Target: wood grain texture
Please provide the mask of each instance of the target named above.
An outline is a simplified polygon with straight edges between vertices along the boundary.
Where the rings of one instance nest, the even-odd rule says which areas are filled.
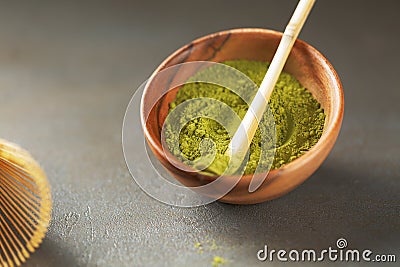
[[[242,59],[264,61],[271,61],[283,33],[264,29],[235,29],[208,35],[196,40],[178,50],[166,59],[155,71],[147,84],[143,94],[141,115],[144,122],[146,121],[144,129],[146,139],[151,149],[162,164],[174,177],[182,183],[189,186],[202,185],[217,178],[197,173],[185,172],[176,167],[181,163],[171,155],[170,151],[164,151],[161,144],[161,128],[167,115],[169,104],[174,99],[179,88],[167,92],[172,80],[188,78],[192,73],[180,73],[179,68],[171,77],[154,80],[155,75],[166,68],[185,62],[198,61],[207,61],[220,62],[228,60]],[[279,169],[270,171],[267,177],[259,189],[252,193],[248,193],[248,187],[253,175],[244,175],[234,189],[223,197],[220,201],[229,203],[248,204],[261,202],[279,197],[294,189],[308,178],[322,163],[326,159],[334,144],[340,130],[343,117],[344,101],[342,86],[339,78],[333,67],[323,55],[310,45],[301,40],[297,40],[285,66],[284,70],[298,79],[302,85],[306,87],[321,104],[326,114],[326,120],[322,136],[318,143],[307,153]],[[162,94],[161,100],[152,108],[151,104]],[[166,155],[174,160],[172,165],[168,160]],[[256,174],[256,176],[265,176],[265,174]]]

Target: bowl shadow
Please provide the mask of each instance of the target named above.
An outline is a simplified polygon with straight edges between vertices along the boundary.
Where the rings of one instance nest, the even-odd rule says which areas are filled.
[[[336,239],[345,238],[348,242],[348,248],[367,249],[372,249],[394,253],[399,250],[400,230],[400,199],[396,189],[383,183],[373,183],[369,181],[379,179],[378,174],[372,174],[359,169],[350,168],[340,169],[332,166],[341,166],[337,164],[324,164],[313,176],[300,187],[283,197],[267,202],[248,206],[217,203],[208,206],[209,212],[215,213],[213,224],[216,228],[215,240],[227,238],[231,244],[239,244],[246,249],[250,257],[255,257],[257,251],[267,245],[273,249],[310,248],[318,250],[326,249],[330,246],[336,249]],[[230,233],[228,236],[219,233]]]

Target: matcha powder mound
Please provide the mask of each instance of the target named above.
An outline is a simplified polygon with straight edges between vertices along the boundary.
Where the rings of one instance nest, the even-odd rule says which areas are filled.
[[[283,72],[280,76],[269,101],[269,106],[275,121],[275,155],[270,169],[276,169],[298,158],[316,144],[321,137],[325,121],[325,114],[319,103],[315,100],[311,93],[305,88],[292,76]],[[211,165],[215,174],[222,174],[225,168],[218,168],[218,159],[222,159],[230,141],[230,137],[226,129],[216,121],[210,118],[200,117],[189,121],[179,133],[172,131],[172,127],[166,126],[165,136],[168,147],[175,156],[182,157],[192,161],[201,156],[200,144],[204,138],[211,138],[216,143],[216,159]],[[187,100],[200,97],[216,99],[227,104],[242,119],[246,113],[248,106],[238,95],[226,88],[208,83],[195,82],[186,84],[178,91],[175,101],[170,104],[170,112],[177,106]],[[258,86],[260,85],[269,65],[265,62],[239,60],[222,62],[240,71],[246,75]],[[250,146],[249,157],[244,173],[253,174],[260,163],[261,145],[261,136],[258,128]],[[212,72],[213,66],[201,71],[204,79],[208,75],[224,75],[224,73]],[[171,146],[170,137],[179,134],[179,148]],[[255,95],[257,88],[249,88],[249,94]],[[190,112],[190,108],[186,108],[185,112]]]

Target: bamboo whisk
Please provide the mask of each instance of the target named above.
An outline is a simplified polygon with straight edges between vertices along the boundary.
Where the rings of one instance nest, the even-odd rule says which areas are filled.
[[[0,139],[0,267],[13,266],[20,266],[40,244],[45,235],[50,220],[51,212],[51,197],[50,188],[45,173],[28,152],[16,145]]]

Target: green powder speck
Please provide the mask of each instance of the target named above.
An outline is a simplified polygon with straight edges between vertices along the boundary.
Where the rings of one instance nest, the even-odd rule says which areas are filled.
[[[218,267],[226,263],[227,261],[227,260],[223,258],[218,256],[214,256],[213,258],[212,265],[211,263],[212,267]]]
[[[325,121],[325,115],[322,108],[309,91],[305,88],[292,76],[284,72],[279,77],[270,99],[269,104],[275,123],[275,155],[270,169],[277,169],[301,156],[317,143],[322,134]],[[216,143],[216,152],[215,159],[207,170],[217,174],[223,173],[229,160],[225,154],[230,141],[230,137],[226,129],[214,119],[203,117],[192,119],[184,126],[179,134],[179,147],[174,147],[170,141],[172,136],[177,134],[170,125],[166,125],[165,137],[168,147],[175,156],[183,156],[187,159],[192,161],[201,157],[200,144],[207,137]],[[201,104],[188,105],[184,112],[190,116],[191,111],[207,108],[208,104],[207,98],[216,99],[228,105],[242,119],[249,108],[244,100],[229,89],[209,83],[197,82],[185,84],[178,92],[176,98],[170,105],[170,112],[186,100],[197,98],[206,98]],[[240,71],[249,77],[258,87],[261,83],[269,66],[266,62],[239,60],[222,62]],[[258,128],[249,149],[249,158],[244,173],[251,174],[255,172],[258,165],[264,163],[260,161],[261,149],[261,132]],[[213,70],[213,66],[199,72],[203,77],[230,75]],[[253,87],[249,88],[243,87],[245,94],[254,96],[258,88]],[[209,115],[220,111],[217,109],[211,109]],[[234,82],[240,83],[243,81],[239,80]]]
[[[196,242],[195,245],[194,245],[197,250],[197,253],[202,254],[204,250],[203,251],[203,246],[200,242]]]

